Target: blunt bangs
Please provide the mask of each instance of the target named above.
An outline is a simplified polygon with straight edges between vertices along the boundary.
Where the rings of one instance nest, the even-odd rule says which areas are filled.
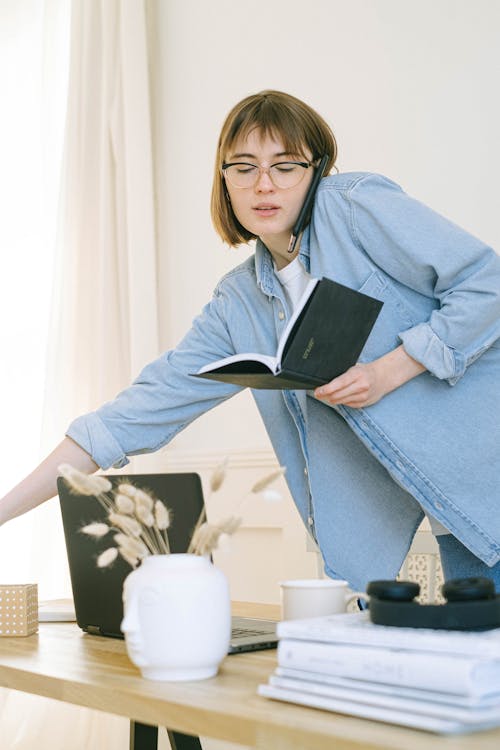
[[[303,130],[296,121],[289,117],[283,118],[283,111],[278,111],[274,105],[260,108],[242,121],[241,124],[235,123],[232,132],[228,133],[224,144],[221,142],[221,157],[225,160],[237,141],[244,140],[255,130],[259,132],[262,139],[269,137],[274,140],[282,142],[287,153],[298,156],[304,156],[303,152],[305,143]],[[314,153],[313,159],[317,157]]]

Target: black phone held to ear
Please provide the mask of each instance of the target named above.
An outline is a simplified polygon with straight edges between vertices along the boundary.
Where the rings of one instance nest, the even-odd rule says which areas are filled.
[[[320,181],[325,171],[329,159],[329,155],[325,153],[316,169],[310,185],[308,189],[297,219],[293,228],[287,252],[290,253],[294,252],[296,242],[305,225],[314,197]]]
[[[420,586],[416,583],[408,581],[384,580],[373,581],[368,584],[367,591],[369,598],[369,615],[372,623],[400,627],[458,630],[486,630],[500,627],[500,595],[496,594],[492,579],[479,577],[448,580],[442,587],[442,593],[446,600],[445,604],[420,604],[414,600],[420,591]]]

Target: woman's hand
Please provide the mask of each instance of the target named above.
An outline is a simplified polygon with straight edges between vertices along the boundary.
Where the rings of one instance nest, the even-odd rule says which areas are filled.
[[[374,404],[385,395],[386,391],[377,367],[377,361],[370,363],[354,365],[341,375],[335,378],[329,383],[315,390],[316,397],[332,405],[341,404],[355,408],[361,408]]]
[[[350,368],[343,374],[335,378],[331,382],[316,389],[314,393],[315,397],[332,405],[342,404],[354,408],[366,407],[374,404],[385,395],[424,371],[425,367],[407,354],[402,345],[380,358],[369,363],[359,363]]]

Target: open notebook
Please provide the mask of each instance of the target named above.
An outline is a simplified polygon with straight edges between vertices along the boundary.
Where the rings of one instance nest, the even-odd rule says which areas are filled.
[[[96,498],[74,494],[61,477],[57,481],[77,623],[86,633],[123,638],[120,626],[123,617],[122,590],[124,580],[132,568],[120,557],[109,568],[97,568],[96,558],[109,544],[109,539],[89,537],[81,532],[82,526],[95,521],[105,520],[106,513]],[[199,475],[195,473],[164,473],[166,474],[108,475],[109,480],[114,484],[128,482],[145,490],[149,490],[170,509],[173,519],[168,533],[171,552],[181,553],[187,550],[193,529],[203,507],[203,493]],[[271,621],[239,617],[233,617],[233,630],[229,653],[276,647],[277,642],[275,623]],[[48,619],[41,609],[41,619]]]

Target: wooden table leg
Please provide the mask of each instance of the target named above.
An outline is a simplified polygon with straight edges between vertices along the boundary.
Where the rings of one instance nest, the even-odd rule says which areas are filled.
[[[130,739],[129,750],[157,750],[158,742],[158,727],[137,722],[130,720]],[[203,750],[198,736],[184,734],[179,732],[167,729],[171,750]]]
[[[171,747],[171,750],[203,750],[198,736],[190,735],[185,734],[167,729],[167,732]]]
[[[130,720],[130,737],[129,750],[157,750],[158,740],[158,727]]]

